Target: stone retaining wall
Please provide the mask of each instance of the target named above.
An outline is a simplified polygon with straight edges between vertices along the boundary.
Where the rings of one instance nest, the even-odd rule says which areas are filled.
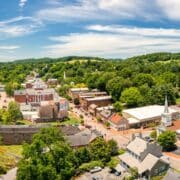
[[[47,125],[43,124],[45,125],[1,125],[0,128],[0,137],[2,137],[2,144],[7,145],[18,145],[23,143],[24,142],[30,143],[34,134],[39,132],[39,131],[41,128],[50,127],[50,125]]]

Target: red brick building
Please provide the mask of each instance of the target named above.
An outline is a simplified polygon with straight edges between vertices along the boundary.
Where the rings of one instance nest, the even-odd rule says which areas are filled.
[[[24,90],[16,90],[14,93],[14,98],[16,102],[21,103],[27,103],[25,104],[31,103],[35,103],[43,101],[49,101],[54,100],[55,93],[56,93],[54,89],[46,89],[40,90],[30,89],[26,89]]]
[[[88,110],[88,107],[92,104],[94,104],[98,107],[102,107],[106,106],[111,105],[112,101],[112,97],[110,96],[97,96],[99,97],[88,98],[84,98],[81,105],[85,110]]]
[[[117,113],[115,113],[109,118],[109,122],[112,128],[118,130],[125,130],[129,128],[129,125],[128,120],[127,120],[121,116]]]

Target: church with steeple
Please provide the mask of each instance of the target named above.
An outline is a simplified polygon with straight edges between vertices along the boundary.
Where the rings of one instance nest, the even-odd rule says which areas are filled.
[[[163,132],[167,130],[167,127],[172,125],[172,117],[170,111],[169,113],[168,104],[167,96],[166,94],[165,99],[164,112],[162,113],[161,118],[161,122],[160,126],[157,127],[157,136],[158,136]]]
[[[166,127],[173,125],[172,124],[172,117],[170,111],[169,113],[168,104],[167,96],[165,96],[165,100],[164,111],[161,116],[161,124]]]

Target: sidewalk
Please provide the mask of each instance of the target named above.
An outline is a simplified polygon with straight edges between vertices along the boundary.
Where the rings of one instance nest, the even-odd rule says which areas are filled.
[[[16,166],[15,168],[14,168],[10,170],[4,175],[0,176],[0,180],[16,180],[17,168]]]

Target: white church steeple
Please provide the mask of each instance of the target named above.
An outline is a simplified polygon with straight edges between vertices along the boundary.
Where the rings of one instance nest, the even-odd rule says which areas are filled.
[[[166,94],[165,99],[164,112],[162,113],[161,120],[161,124],[166,127],[169,126],[173,125],[172,124],[172,118],[170,112],[169,114],[168,103],[167,96]]]

